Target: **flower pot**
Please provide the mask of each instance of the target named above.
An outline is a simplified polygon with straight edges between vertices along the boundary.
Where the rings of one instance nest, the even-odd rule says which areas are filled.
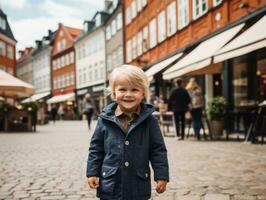
[[[212,120],[210,123],[210,127],[212,138],[213,139],[220,139],[223,134],[224,126],[224,121],[220,121]]]

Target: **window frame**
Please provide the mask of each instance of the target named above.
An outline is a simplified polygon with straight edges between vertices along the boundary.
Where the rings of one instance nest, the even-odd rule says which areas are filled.
[[[165,10],[162,10],[158,15],[157,17],[158,21],[157,19],[158,33],[157,37],[158,43],[159,43],[163,42],[166,38],[166,14]]]
[[[149,23],[149,47],[152,48],[156,46],[157,44],[157,29],[156,25],[157,25],[156,21],[156,17],[154,17]]]
[[[208,12],[208,0],[197,0],[199,2],[198,6],[197,4],[196,6],[196,0],[195,0],[193,0],[193,19],[195,20],[199,18]],[[204,3],[206,4],[206,8],[204,11],[203,8],[202,9]],[[197,15],[196,11],[198,7],[199,8],[199,12]]]

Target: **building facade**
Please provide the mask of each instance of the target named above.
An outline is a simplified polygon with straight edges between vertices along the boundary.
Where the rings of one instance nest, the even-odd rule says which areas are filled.
[[[106,76],[105,42],[105,27],[104,25],[109,15],[108,13],[104,12],[97,12],[94,16],[91,21],[84,21],[84,28],[82,32],[75,42],[76,60],[76,90],[78,101],[79,109],[82,110],[83,101],[85,94],[90,93],[92,96],[96,107],[98,111],[103,107],[104,103],[104,92]]]
[[[13,34],[8,22],[6,14],[5,14],[1,8],[0,9],[0,70],[3,70],[15,76],[16,74],[16,41]]]
[[[32,57],[33,47],[28,47],[23,50],[20,50],[19,53],[19,57],[17,61],[16,72],[17,77],[22,80],[28,83],[33,84],[33,68]]]
[[[200,47],[196,49],[198,45],[207,46],[203,51],[207,52],[209,47],[202,43],[220,33],[225,33],[216,37],[222,38],[229,34],[231,36],[226,36],[225,42],[213,49],[213,54],[219,50],[218,47],[220,48],[247,28],[249,24],[254,22],[263,12],[263,7],[265,7],[266,1],[215,0],[171,0],[163,1],[155,0],[151,1],[147,0],[124,0],[124,17],[125,27],[124,31],[125,45],[125,52],[126,62],[141,66],[147,71],[158,96],[162,92],[170,90],[172,86],[171,81],[179,76],[183,77],[196,76],[204,90],[207,99],[211,98],[216,95],[222,95],[225,91],[225,82],[222,83],[222,74],[224,69],[224,62],[215,63],[207,61],[208,70],[197,70],[196,65],[194,70],[185,70],[181,73],[172,73],[176,70],[195,64],[188,61],[188,56],[200,59],[194,62],[201,62],[199,52]],[[169,70],[174,65],[176,65],[175,69]],[[246,24],[240,28],[241,22]],[[161,86],[169,88],[165,90]],[[233,27],[235,30],[228,30]],[[165,96],[170,95],[166,92]]]

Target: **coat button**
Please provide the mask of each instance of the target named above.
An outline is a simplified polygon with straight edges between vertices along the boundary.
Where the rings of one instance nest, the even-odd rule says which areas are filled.
[[[148,177],[148,173],[145,173],[145,177],[147,178]]]
[[[105,176],[106,174],[106,172],[103,172],[102,175]]]
[[[129,145],[129,141],[125,141],[125,145],[129,146],[127,145]]]
[[[127,167],[129,166],[129,162],[126,161],[125,164],[126,168]]]

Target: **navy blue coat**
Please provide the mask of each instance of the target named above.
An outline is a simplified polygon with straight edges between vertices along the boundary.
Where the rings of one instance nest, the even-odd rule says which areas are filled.
[[[150,198],[151,194],[151,190],[150,169],[149,164],[151,161],[151,165],[154,171],[154,180],[164,180],[169,181],[169,170],[167,156],[167,152],[163,138],[157,120],[152,114],[154,110],[153,106],[141,103],[140,115],[133,121],[128,133],[125,133],[114,113],[117,106],[117,103],[110,103],[99,116],[96,128],[91,140],[87,165],[87,177],[94,176],[99,177],[100,182],[100,186],[97,190],[97,197],[109,200],[146,200]]]

